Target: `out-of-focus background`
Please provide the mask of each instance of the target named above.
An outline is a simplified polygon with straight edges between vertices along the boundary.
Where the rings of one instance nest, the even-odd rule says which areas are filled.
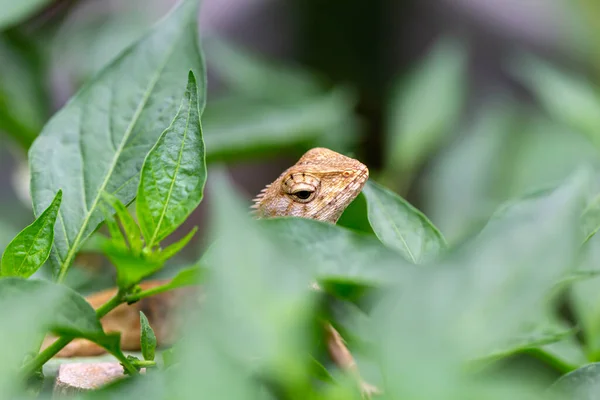
[[[559,181],[582,163],[596,164],[600,159],[600,2],[588,0],[203,0],[199,17],[201,39],[208,68],[208,100],[203,120],[209,167],[226,162],[238,184],[251,197],[312,146],[326,146],[363,160],[371,169],[371,177],[403,195],[431,218],[450,242],[456,244],[480,227],[500,202]],[[0,251],[17,232],[33,220],[28,193],[26,151],[47,120],[91,77],[173,7],[175,0],[0,0]],[[204,226],[205,202],[181,230],[186,233],[192,225]],[[340,223],[356,229],[363,229],[350,210]],[[184,257],[194,260],[203,244],[202,236]]]

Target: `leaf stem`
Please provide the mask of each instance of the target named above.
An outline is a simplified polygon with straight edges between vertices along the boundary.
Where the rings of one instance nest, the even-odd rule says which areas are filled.
[[[24,365],[21,369],[22,376],[27,377],[39,369],[75,338],[72,337],[59,337],[57,340],[40,353],[32,360]],[[119,292],[106,303],[96,310],[96,315],[98,319],[100,319],[122,303],[124,299],[123,293],[120,289]],[[130,373],[137,374],[137,371],[129,361],[121,355],[112,353],[116,357]]]
[[[158,286],[145,290],[135,293],[124,296],[124,301],[130,304],[138,301],[144,298],[152,296],[161,293],[171,290],[172,288],[171,282]]]

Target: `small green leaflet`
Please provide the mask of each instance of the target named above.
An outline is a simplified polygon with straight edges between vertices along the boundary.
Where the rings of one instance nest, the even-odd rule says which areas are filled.
[[[145,360],[150,361],[154,361],[157,342],[155,334],[149,323],[148,319],[142,311],[140,311],[140,329],[141,337],[140,341],[142,354]]]
[[[54,227],[62,199],[62,192],[60,189],[49,207],[30,225],[24,229],[9,243],[2,256],[0,272],[2,276],[13,276],[27,278],[36,272],[44,263],[48,259],[52,246],[54,238]]]

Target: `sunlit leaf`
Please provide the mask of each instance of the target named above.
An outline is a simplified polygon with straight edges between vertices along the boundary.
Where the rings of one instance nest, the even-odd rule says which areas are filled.
[[[171,124],[163,133],[156,144],[147,155],[142,169],[136,204],[136,211],[147,246],[151,249],[182,224],[201,201],[206,180],[206,169],[205,154],[200,117],[198,90],[195,75],[190,71],[186,92],[178,112]]]
[[[50,206],[30,225],[20,232],[7,246],[2,256],[1,264],[0,275],[5,276],[14,276],[26,278],[32,275],[42,266],[49,256],[52,247],[54,235],[54,227],[62,198],[62,191],[59,190]]]

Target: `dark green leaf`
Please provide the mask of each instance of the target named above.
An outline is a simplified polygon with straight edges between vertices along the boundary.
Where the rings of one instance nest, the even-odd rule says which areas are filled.
[[[53,254],[59,280],[63,279],[81,245],[103,219],[99,207],[102,191],[110,192],[127,205],[135,197],[143,159],[175,114],[178,106],[176,99],[182,98],[186,75],[191,68],[200,80],[199,108],[203,110],[205,85],[204,64],[197,45],[197,0],[185,0],[145,36],[126,50],[74,96],[49,122],[30,150],[31,189],[35,214],[39,215],[51,201],[50,193],[54,193],[58,186],[64,187],[63,209],[70,212],[59,213],[60,226],[55,229],[55,250]]]
[[[414,263],[421,263],[429,261],[437,257],[439,253],[447,247],[442,235],[426,216],[401,197],[373,181],[369,180],[363,189],[367,202],[369,222],[378,238],[385,244],[400,251],[407,260]]]
[[[129,212],[125,205],[116,197],[106,192],[103,192],[102,197],[115,209],[116,214],[120,221],[132,252],[137,255],[141,253],[143,247],[141,230],[131,214]],[[110,218],[106,221],[111,234],[116,240],[120,240],[123,236],[118,234],[115,229],[120,230]]]
[[[446,140],[446,136],[450,133],[461,109],[466,85],[466,51],[457,40],[441,39],[433,48],[413,73],[398,83],[392,97],[388,112],[387,131],[387,166],[392,171],[408,173],[420,166],[423,161]]]
[[[206,176],[205,152],[201,126],[197,83],[194,74],[190,71],[186,91],[178,112],[171,124],[163,133],[144,161],[137,196],[136,211],[147,246],[152,248],[179,227],[202,200]]]
[[[141,310],[140,313],[140,321],[141,337],[140,341],[141,345],[141,349],[144,359],[148,361],[153,361],[155,357],[155,351],[157,343],[156,337],[153,330],[150,325],[147,318]]]
[[[52,246],[54,235],[54,227],[62,198],[62,191],[59,190],[50,206],[30,225],[20,232],[9,244],[2,255],[1,266],[1,276],[13,276],[27,278],[33,274],[42,266],[49,256]]]
[[[566,399],[573,400],[596,400],[600,399],[600,363],[593,363],[584,366],[561,377],[558,381],[554,383],[550,389],[551,392],[562,396]]]
[[[2,9],[2,13],[0,13],[0,30],[4,30],[7,28],[17,24],[22,21],[31,16],[46,5],[50,3],[50,0],[36,0],[18,1],[2,0],[0,3],[0,9]]]

